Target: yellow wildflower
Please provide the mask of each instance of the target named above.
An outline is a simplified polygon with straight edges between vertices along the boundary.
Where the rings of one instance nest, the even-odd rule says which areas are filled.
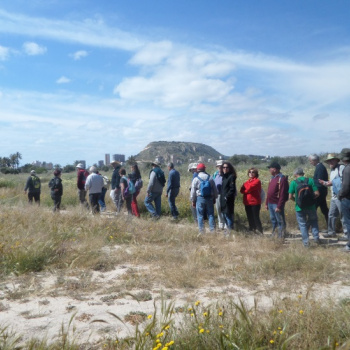
[[[165,334],[162,332],[158,334],[157,333],[157,338],[159,338],[163,336]]]
[[[219,325],[219,328],[224,328],[224,326],[223,325]]]
[[[277,312],[282,313],[283,313],[283,310],[280,310]]]
[[[160,341],[159,339],[155,339],[157,340],[155,341],[157,344],[161,342]]]
[[[193,310],[192,306],[191,308],[190,306],[188,309],[189,312]]]
[[[301,293],[300,295],[299,293],[298,298],[301,299],[302,297]]]
[[[163,350],[168,350],[168,347],[166,346],[161,349]]]
[[[170,346],[172,346],[174,343],[174,341],[172,340],[167,344]]]
[[[271,344],[274,344],[274,340],[272,338],[270,341]]]
[[[192,314],[189,316],[193,317],[194,315],[194,313],[190,313]]]
[[[223,312],[221,310],[218,314],[219,316],[223,316]]]
[[[274,335],[277,334],[277,331],[274,331],[273,333]]]
[[[305,312],[303,310],[299,310],[299,314],[301,315]]]
[[[199,330],[199,333],[204,333],[205,330],[202,328]]]
[[[146,317],[149,319],[151,319],[153,316],[151,314]]]
[[[195,302],[195,306],[197,306],[201,303],[200,302],[199,300]]]
[[[203,314],[204,317],[207,317],[208,315],[207,311],[206,313],[205,311]]]
[[[170,325],[168,325],[163,329],[168,330],[170,327]]]
[[[207,332],[209,335],[210,331],[211,330],[206,330],[206,334]]]
[[[279,327],[278,326],[278,330],[281,330],[283,328]]]

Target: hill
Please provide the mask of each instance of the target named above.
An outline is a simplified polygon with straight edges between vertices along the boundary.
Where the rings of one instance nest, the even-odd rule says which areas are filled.
[[[185,142],[178,142],[174,141],[170,142],[166,141],[156,141],[148,144],[140,153],[135,156],[136,160],[143,161],[155,160],[157,157],[162,162],[172,161],[175,159],[181,163],[186,162],[195,161],[201,158],[204,161],[208,161],[208,159],[214,160],[218,159],[223,156],[213,148],[204,144],[199,143]]]

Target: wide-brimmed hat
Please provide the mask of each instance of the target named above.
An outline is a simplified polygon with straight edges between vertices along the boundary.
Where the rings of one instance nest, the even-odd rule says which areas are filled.
[[[343,161],[350,161],[350,149],[348,148],[343,148],[341,152],[340,157]]]
[[[115,160],[113,160],[113,161],[109,163],[112,165],[116,164],[117,165],[121,165],[121,163]]]
[[[197,168],[198,163],[190,163],[188,166],[188,171],[190,172],[192,170],[196,170]]]
[[[339,163],[340,159],[333,153],[329,153],[327,156],[327,159],[326,157],[325,162],[327,162],[334,159],[338,161]]]
[[[266,167],[269,168],[281,169],[281,168],[280,164],[276,162],[272,162],[271,164]]]
[[[83,169],[85,169],[84,165],[82,163],[78,163],[76,166],[76,168]]]
[[[155,166],[160,167],[161,165],[161,163],[157,161],[155,161],[150,164],[153,166]]]
[[[216,167],[224,165],[223,164],[223,160],[217,160],[216,163]]]

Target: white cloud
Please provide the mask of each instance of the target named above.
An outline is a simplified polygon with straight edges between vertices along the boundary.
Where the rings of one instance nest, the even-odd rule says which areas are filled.
[[[64,76],[61,76],[60,78],[56,80],[56,83],[59,84],[65,84],[70,82],[72,81],[68,78]]]
[[[74,60],[79,60],[84,57],[87,57],[88,56],[88,52],[83,50],[79,50],[81,51],[76,51],[76,52],[70,55]]]
[[[4,61],[8,59],[10,53],[10,49],[6,47],[0,45],[0,61]]]
[[[46,47],[38,45],[37,43],[33,42],[25,42],[23,45],[23,49],[26,54],[30,56],[41,55],[46,53],[47,49]]]

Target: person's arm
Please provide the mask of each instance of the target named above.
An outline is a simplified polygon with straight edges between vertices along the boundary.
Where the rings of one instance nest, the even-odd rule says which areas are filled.
[[[280,181],[279,198],[278,204],[276,210],[276,211],[280,211],[282,210],[284,206],[286,201],[285,196],[286,191],[287,193],[287,187],[288,185],[287,180],[285,176],[281,176]]]
[[[154,171],[151,171],[150,176],[149,183],[147,188],[147,192],[148,194],[151,193],[155,182],[156,175]]]
[[[192,181],[191,187],[191,191],[190,198],[192,202],[192,206],[195,207],[196,207],[197,195],[196,190],[197,192],[197,182],[199,181],[196,176]]]

